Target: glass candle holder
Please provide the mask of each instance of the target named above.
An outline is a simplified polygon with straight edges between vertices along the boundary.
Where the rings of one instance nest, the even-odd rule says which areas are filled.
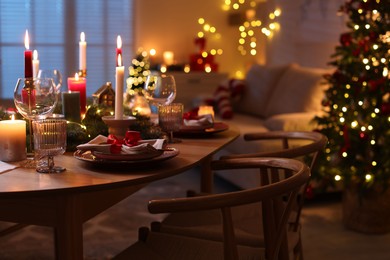
[[[54,161],[54,156],[63,154],[66,149],[66,139],[67,135],[66,130],[66,120],[62,119],[43,119],[39,120],[32,121],[33,128],[34,142],[34,149],[36,161],[39,162],[36,166],[36,171],[40,173],[56,173],[61,172],[65,170],[65,168],[59,166],[55,166]],[[47,158],[47,161],[42,159]]]
[[[173,138],[173,132],[179,131],[182,125],[183,121],[183,112],[184,108],[183,104],[179,103],[171,103],[173,104],[165,105],[160,105],[158,108],[159,122],[159,126],[165,131],[169,134],[168,137],[168,143],[176,143],[181,141],[181,140]]]

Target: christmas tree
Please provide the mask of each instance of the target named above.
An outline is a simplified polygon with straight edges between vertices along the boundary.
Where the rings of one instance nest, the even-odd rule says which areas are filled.
[[[135,59],[134,57],[132,61],[131,60],[132,65],[129,68],[129,76],[126,81],[127,85],[127,94],[129,95],[133,95],[143,89],[146,78],[150,73],[150,67],[149,56],[147,52],[141,49],[137,52]]]
[[[333,74],[325,76],[331,86],[325,93],[325,97],[323,101],[324,115],[315,119],[319,126],[319,130],[329,138],[329,143],[320,162],[319,172],[313,172],[313,177],[320,181],[325,188],[341,180],[346,185],[357,185],[359,191],[364,192],[379,185],[383,188],[387,188],[390,178],[390,81],[389,77],[390,49],[390,0],[348,0],[339,11],[348,16],[348,31],[340,36],[340,43],[336,48],[330,64],[336,68]]]

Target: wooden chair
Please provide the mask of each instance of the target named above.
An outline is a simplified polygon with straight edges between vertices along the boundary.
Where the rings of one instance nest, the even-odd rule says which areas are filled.
[[[140,229],[139,241],[134,244],[118,255],[115,259],[167,259],[171,260],[180,259],[240,259],[289,259],[287,244],[287,223],[294,203],[301,188],[309,180],[310,170],[304,163],[293,159],[279,158],[238,158],[214,161],[210,164],[213,170],[221,170],[234,169],[238,170],[247,169],[258,169],[264,181],[261,186],[249,189],[224,193],[192,197],[155,200],[149,202],[148,208],[151,213],[181,213],[189,215],[212,211],[219,212],[218,217],[221,224],[219,227],[223,237],[221,241],[179,235],[161,232],[153,224],[151,229],[145,228]],[[265,243],[251,246],[241,245],[237,240],[232,214],[233,209],[244,205],[255,205],[262,208],[263,216],[262,227],[265,231],[264,235]],[[289,174],[282,176],[278,170],[286,170]]]
[[[304,157],[313,171],[318,153],[323,150],[327,142],[327,138],[323,135],[317,132],[293,132],[276,131],[272,132],[245,134],[244,139],[248,141],[259,141],[263,142],[280,140],[280,149],[267,152],[244,154],[237,154],[223,157],[220,159],[269,157],[300,158]],[[223,237],[221,232],[218,228],[219,223],[218,218],[218,212],[214,211],[204,211],[196,214],[174,213],[165,218],[159,225],[160,231],[172,234],[176,234],[199,238],[211,239],[217,241],[221,241]],[[266,231],[256,227],[261,226],[262,212],[260,208],[255,205],[246,205],[234,209],[233,220],[236,225],[236,238],[239,244],[251,246],[264,244],[263,233]],[[298,197],[293,206],[292,213],[288,222],[289,233],[288,234],[288,242],[289,250],[292,254],[294,259],[303,259],[300,218],[301,212],[304,202],[304,194],[306,189],[307,183],[301,189]],[[266,183],[270,181],[266,179],[261,173],[259,178],[261,183]],[[239,172],[229,172],[229,174],[242,174]],[[295,140],[300,140],[297,142],[291,142]],[[282,174],[289,174],[287,171]],[[190,196],[194,196],[193,192]]]

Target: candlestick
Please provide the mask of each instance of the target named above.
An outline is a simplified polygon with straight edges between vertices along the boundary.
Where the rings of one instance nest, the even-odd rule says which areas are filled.
[[[62,111],[65,117],[68,121],[76,122],[80,123],[81,121],[80,112],[81,114],[80,107],[80,92],[74,92],[70,91],[68,92],[62,92]]]
[[[123,115],[123,96],[124,76],[124,66],[122,66],[122,57],[120,53],[118,56],[118,65],[116,68],[116,77],[115,81],[116,85],[115,102],[115,119],[122,119]]]
[[[81,114],[85,114],[86,110],[86,78],[82,77],[79,77],[77,73],[76,73],[74,78],[68,78],[68,90],[71,91],[76,91],[80,92],[80,108]]]
[[[82,31],[80,35],[79,50],[79,67],[80,71],[86,71],[86,57],[87,59],[86,52],[87,43],[85,40],[85,33],[83,32]]]
[[[120,36],[118,36],[117,39],[116,57],[116,64],[117,68],[119,66],[118,61],[118,56],[121,55],[122,57],[122,41]]]
[[[25,67],[25,78],[29,78],[33,77],[33,73],[32,56],[32,52],[33,51],[29,50],[29,40],[28,31],[26,30],[24,42],[26,50],[24,51]]]
[[[33,62],[32,60],[33,68],[33,77],[37,77],[38,76],[39,68],[39,63],[38,54],[37,50],[34,50],[33,53]]]
[[[26,122],[23,120],[15,120],[13,115],[11,120],[6,120],[0,121],[0,132],[2,133],[0,136],[0,160],[6,162],[18,161],[26,159]]]

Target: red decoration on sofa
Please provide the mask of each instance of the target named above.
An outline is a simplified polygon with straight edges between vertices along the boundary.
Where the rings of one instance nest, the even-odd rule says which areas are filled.
[[[231,79],[221,83],[217,88],[214,94],[214,98],[217,110],[220,116],[224,119],[232,119],[233,115],[232,101],[240,99],[241,96],[245,89],[245,81],[236,79]]]

